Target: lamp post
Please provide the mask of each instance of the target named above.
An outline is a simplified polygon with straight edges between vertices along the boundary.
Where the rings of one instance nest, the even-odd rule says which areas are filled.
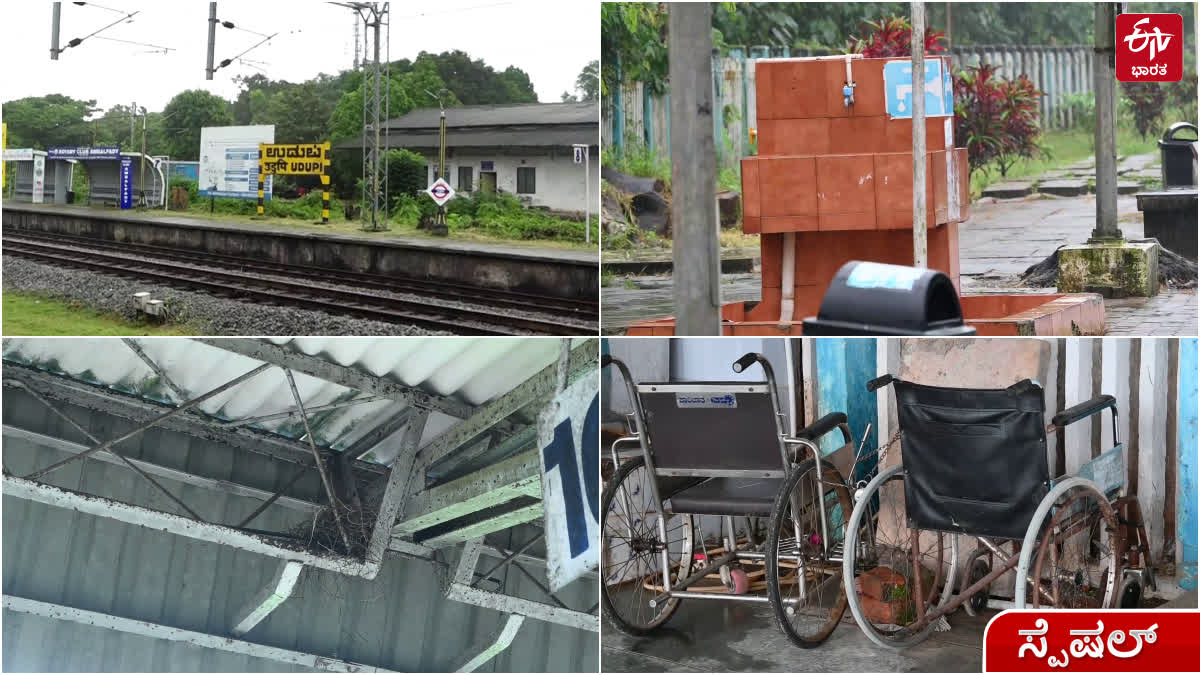
[[[445,180],[446,148],[446,113],[442,98],[443,94],[449,93],[448,89],[443,88],[436,94],[428,90],[424,91],[438,102],[440,111],[440,143],[438,177]],[[443,204],[439,208],[431,230],[432,235],[448,236],[448,226],[446,222],[445,208]]]
[[[140,165],[139,198],[142,206],[147,206],[145,195],[145,169],[146,147],[147,119],[147,111],[144,106],[139,109],[143,122],[143,128]]]

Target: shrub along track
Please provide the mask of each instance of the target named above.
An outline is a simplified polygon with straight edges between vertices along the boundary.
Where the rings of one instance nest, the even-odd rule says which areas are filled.
[[[121,276],[150,279],[175,287],[201,290],[218,296],[248,298],[257,302],[292,305],[325,312],[452,332],[461,335],[562,334],[595,334],[597,325],[598,303],[427,280],[390,277],[314,267],[299,266],[153,246],[118,243],[65,235],[18,232],[4,229],[3,253],[62,266],[85,268]]]

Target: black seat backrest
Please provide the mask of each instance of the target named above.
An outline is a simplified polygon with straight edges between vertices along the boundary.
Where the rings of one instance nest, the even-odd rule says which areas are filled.
[[[904,467],[907,514],[914,527],[1010,539],[1022,538],[1039,503],[1050,489],[1045,431],[1043,390],[1039,385],[1026,383],[1003,390],[943,388],[896,381],[895,386]]]
[[[768,385],[764,382],[689,382],[685,383],[643,383],[638,385],[638,393],[647,419],[646,424],[656,470],[663,475],[783,477],[784,468]]]

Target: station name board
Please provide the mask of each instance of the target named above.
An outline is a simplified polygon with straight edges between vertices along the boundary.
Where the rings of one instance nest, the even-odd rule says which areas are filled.
[[[261,149],[262,173],[267,174],[320,175],[326,173],[329,162],[326,156],[330,146],[329,142],[318,144],[262,144]]]
[[[47,159],[101,159],[116,160],[120,158],[120,146],[52,146],[47,149]]]

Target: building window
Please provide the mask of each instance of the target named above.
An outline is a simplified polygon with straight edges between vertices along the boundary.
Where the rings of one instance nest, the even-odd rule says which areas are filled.
[[[472,192],[473,167],[469,166],[460,166],[458,169],[458,190],[464,192]]]
[[[535,167],[517,167],[517,194],[532,194],[536,193],[536,188]]]

